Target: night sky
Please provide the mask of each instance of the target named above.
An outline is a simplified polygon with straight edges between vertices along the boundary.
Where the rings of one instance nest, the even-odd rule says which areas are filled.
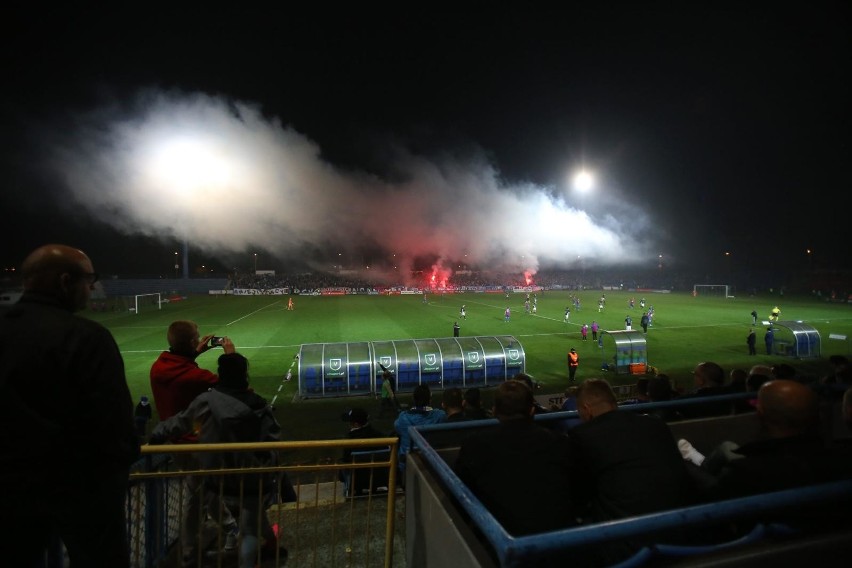
[[[393,253],[417,262],[453,263],[465,257],[473,264],[539,269],[599,265],[652,264],[661,253],[672,268],[731,262],[735,266],[852,268],[848,232],[852,52],[849,11],[841,2],[789,6],[679,9],[627,4],[630,8],[523,7],[505,11],[492,4],[395,6],[393,10],[299,13],[291,8],[194,12],[85,12],[16,11],[4,18],[3,67],[0,262],[15,267],[32,248],[53,240],[84,248],[102,273],[168,274],[176,244],[187,238],[198,258],[225,267],[246,267],[258,251],[262,266],[282,268],[301,262],[327,268],[336,254],[345,265],[390,264]],[[132,196],[158,185],[140,173],[133,158],[170,123],[222,134],[218,151],[236,165],[226,185],[203,189],[178,205],[158,190],[139,202]],[[570,188],[569,176],[583,166],[595,174],[596,185],[583,196]]]

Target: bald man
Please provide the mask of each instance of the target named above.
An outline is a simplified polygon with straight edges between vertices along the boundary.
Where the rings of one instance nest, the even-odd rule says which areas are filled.
[[[130,464],[138,457],[139,449],[133,421],[133,404],[126,382],[123,361],[113,337],[104,326],[73,314],[85,307],[98,277],[87,254],[66,245],[53,244],[40,247],[28,256],[22,266],[24,292],[20,300],[0,318],[0,486],[4,487],[3,513],[0,517],[0,549],[7,566],[31,566],[55,535],[63,539],[73,566],[128,566],[129,558],[125,527],[125,498]]]
[[[577,393],[577,410],[582,423],[569,431],[568,436],[572,441],[576,457],[577,479],[584,479],[586,486],[583,496],[587,501],[589,521],[600,522],[684,506],[690,503],[693,497],[691,482],[668,426],[659,418],[619,409],[611,386],[605,379],[588,379],[581,384]]]
[[[843,478],[849,475],[849,460],[826,449],[818,431],[819,420],[818,407],[818,398],[812,389],[801,383],[791,380],[773,380],[764,384],[758,392],[756,414],[761,423],[765,435],[763,439],[742,445],[733,452],[741,457],[726,464],[720,473],[718,491],[713,491],[713,497],[722,498],[741,496],[786,489]]]

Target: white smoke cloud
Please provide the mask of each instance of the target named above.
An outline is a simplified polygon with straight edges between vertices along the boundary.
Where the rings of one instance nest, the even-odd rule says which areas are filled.
[[[306,250],[384,250],[385,265],[410,266],[414,258],[430,258],[442,265],[463,259],[467,264],[536,271],[542,265],[571,266],[580,259],[595,264],[636,263],[650,257],[647,214],[634,205],[614,203],[610,215],[597,218],[568,204],[553,188],[502,181],[496,167],[483,159],[427,158],[397,148],[395,163],[387,165],[401,181],[391,182],[366,172],[344,170],[322,160],[319,146],[303,134],[264,116],[258,106],[206,95],[148,91],[133,102],[133,107],[97,111],[78,118],[64,142],[57,145],[53,162],[76,200],[96,216],[129,234],[142,234],[184,240],[211,253],[237,253],[259,249],[284,258]]]

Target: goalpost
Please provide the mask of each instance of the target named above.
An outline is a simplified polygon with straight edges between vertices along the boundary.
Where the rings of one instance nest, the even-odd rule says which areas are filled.
[[[146,307],[156,305],[158,310],[162,309],[161,293],[149,293],[147,294],[139,294],[134,296],[134,305],[133,310],[135,314],[139,314],[140,310]]]
[[[706,296],[730,298],[735,298],[731,293],[731,287],[727,285],[694,284],[693,296]]]

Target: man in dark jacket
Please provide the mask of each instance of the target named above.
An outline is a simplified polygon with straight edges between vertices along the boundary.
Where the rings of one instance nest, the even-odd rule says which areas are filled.
[[[570,475],[572,458],[568,441],[564,436],[536,425],[532,420],[535,413],[533,393],[524,382],[511,380],[500,384],[495,395],[494,411],[501,424],[463,440],[454,469],[459,477],[511,535],[518,536],[567,528],[576,524],[571,492],[576,482]]]
[[[139,443],[134,426],[132,402],[119,349],[109,331],[99,324],[73,314],[86,307],[97,276],[86,253],[64,245],[52,244],[38,248],[23,262],[24,295],[0,320],[0,484],[4,488],[3,513],[0,517],[0,548],[5,566],[32,566],[56,534],[63,540],[73,566],[127,567],[130,561],[126,535],[125,504],[129,465],[138,457]]]
[[[689,473],[667,425],[659,418],[618,409],[615,397],[609,383],[602,379],[588,379],[581,384],[577,396],[578,413],[583,423],[568,431],[574,459],[573,479],[583,480],[583,491],[578,493],[581,518],[586,522],[596,523],[678,508],[692,504],[697,496]],[[628,557],[638,549],[639,543],[626,541],[616,545],[610,545],[599,552],[602,562],[608,565]]]
[[[387,468],[375,468],[371,469],[363,469],[341,470],[338,478],[345,483],[349,496],[355,496],[365,489],[387,486],[388,480],[388,473]],[[347,437],[351,439],[361,439],[380,438],[386,436],[373,427],[370,422],[368,413],[365,409],[356,407],[349,410],[341,416],[342,420],[349,423],[349,431]],[[368,446],[354,448],[348,447],[344,449],[342,463],[353,463],[353,452],[365,452],[381,450],[389,447]],[[385,455],[375,458],[379,460],[387,460],[389,456]]]
[[[577,478],[585,481],[588,510],[586,516],[591,521],[600,522],[685,506],[693,500],[691,481],[675,442],[666,424],[658,418],[618,409],[615,396],[608,382],[602,379],[588,379],[581,384],[577,396],[578,412],[583,423],[569,431],[576,457],[575,464],[581,473]]]

